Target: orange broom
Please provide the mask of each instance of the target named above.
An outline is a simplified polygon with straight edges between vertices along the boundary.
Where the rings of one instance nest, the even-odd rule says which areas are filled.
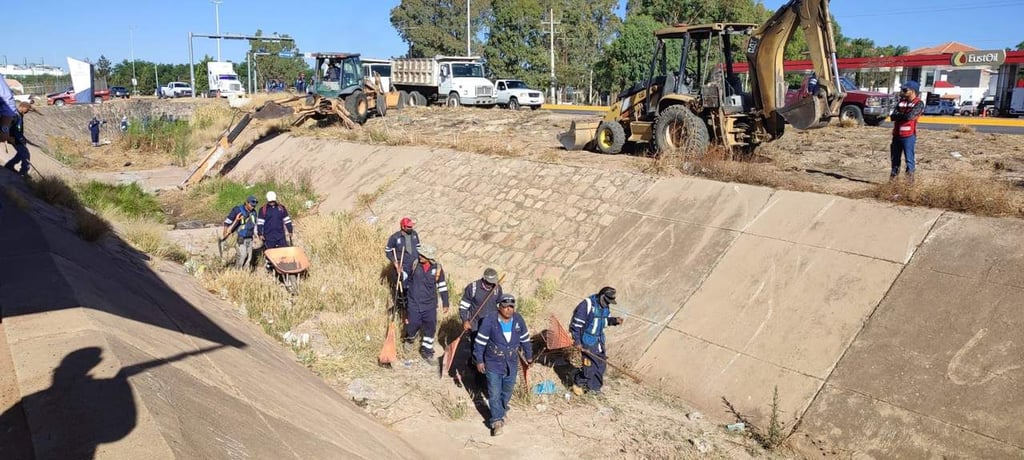
[[[399,271],[396,282],[396,293],[392,312],[389,318],[388,323],[385,341],[379,354],[378,361],[380,365],[385,366],[389,365],[398,361],[395,329],[394,324],[398,308],[398,293],[402,291],[401,274]],[[399,263],[401,267],[404,260],[404,250]],[[391,249],[394,253],[394,248]]]
[[[574,345],[571,336],[565,329],[554,315],[551,315],[549,319],[549,328],[543,336],[547,348],[551,351],[566,350]],[[604,363],[629,377],[637,383],[641,383],[640,377],[624,368],[594,354],[584,348],[580,348],[581,352],[590,358]]]
[[[455,339],[446,346],[443,361],[443,365],[442,376],[447,375],[453,363],[455,355],[455,351],[458,347],[460,340],[467,330],[463,329]],[[486,304],[492,295],[496,292],[498,287],[500,287],[505,275],[503,274],[499,279],[497,284],[491,290],[481,303],[482,304]],[[483,309],[481,306],[469,320],[471,324],[473,322]]]

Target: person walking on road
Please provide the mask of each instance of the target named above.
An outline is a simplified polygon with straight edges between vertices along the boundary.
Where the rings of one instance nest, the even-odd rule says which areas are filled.
[[[21,101],[17,106],[17,110],[12,123],[9,133],[10,139],[15,151],[14,157],[7,162],[4,167],[15,172],[15,166],[20,162],[20,166],[17,172],[23,177],[27,177],[30,169],[30,152],[27,145],[28,141],[24,135],[24,115],[32,109],[30,104]]]
[[[238,251],[235,265],[237,269],[241,269],[250,265],[252,259],[253,249],[253,240],[256,230],[257,218],[256,216],[257,212],[256,208],[258,201],[255,196],[250,195],[243,204],[234,207],[225,219],[222,240],[227,238],[231,233],[237,229],[237,247]]]
[[[515,311],[517,301],[513,295],[504,294],[498,302],[498,314],[485,317],[480,323],[480,326],[472,345],[477,371],[486,376],[490,417],[488,421],[492,436],[501,435],[506,422],[505,418],[518,373],[520,352],[527,366],[532,362],[532,346],[528,329],[523,317]]]
[[[599,392],[602,388],[607,359],[604,330],[606,326],[616,326],[624,324],[624,318],[610,316],[610,305],[616,304],[616,290],[611,287],[603,287],[598,293],[586,298],[575,308],[571,322],[570,331],[575,346],[583,350],[583,367],[579,369],[573,379],[572,392],[580,396],[584,391]]]
[[[396,272],[399,276],[399,280],[402,284],[402,291],[407,292],[409,288],[409,275],[413,266],[417,261],[419,257],[419,250],[421,246],[418,233],[414,229],[414,221],[409,217],[403,217],[400,221],[400,230],[391,235],[387,241],[385,249],[385,255],[395,268]]]
[[[449,295],[445,272],[440,264],[436,262],[436,250],[433,246],[424,245],[419,249],[418,260],[408,273],[407,308],[407,320],[405,334],[403,341],[403,349],[407,354],[418,332],[422,334],[420,353],[423,359],[429,361],[435,357],[434,345],[437,326],[437,311],[439,302],[443,308],[442,313],[447,313],[449,309]]]
[[[919,98],[920,85],[917,81],[909,80],[902,85],[899,101],[890,116],[894,125],[890,149],[891,161],[890,182],[898,177],[901,167],[901,160],[905,158],[906,166],[906,173],[908,181],[913,185],[916,166],[916,154],[915,150],[918,118],[923,114],[925,105]]]

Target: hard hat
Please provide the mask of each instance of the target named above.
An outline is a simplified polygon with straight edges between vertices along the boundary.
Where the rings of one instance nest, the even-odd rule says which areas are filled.
[[[400,221],[400,227],[403,228],[410,228],[414,227],[414,223],[412,219],[409,217],[403,217]]]
[[[419,255],[420,255],[428,259],[432,260],[436,258],[436,247],[429,245],[422,245],[419,249]]]
[[[483,273],[483,280],[491,284],[496,284],[498,280],[498,275],[495,269],[491,268],[486,268]]]
[[[277,201],[277,196],[275,192],[274,191],[271,191],[267,192],[266,197],[267,202],[272,202]]]

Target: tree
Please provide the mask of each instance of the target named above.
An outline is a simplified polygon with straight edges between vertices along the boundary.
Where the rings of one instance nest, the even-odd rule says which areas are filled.
[[[626,88],[644,79],[655,49],[654,31],[664,26],[652,17],[640,14],[628,15],[618,36],[606,49],[602,59],[597,66],[598,79],[601,83],[599,87],[603,90],[616,91]]]
[[[95,72],[96,76],[101,78],[105,80],[111,75],[111,61],[102,54],[95,64]]]
[[[542,14],[541,0],[504,0],[493,5],[484,55],[490,71],[498,78],[520,78],[532,87],[542,87],[547,85],[549,68],[546,50],[547,41],[538,26],[538,20]]]
[[[287,34],[274,33],[268,36],[264,36],[263,31],[258,29],[253,36],[262,38],[249,40],[250,52],[259,54],[251,54],[255,75],[261,83],[271,79],[277,79],[292,82],[300,73],[310,76],[311,70],[306,63],[297,53],[291,57],[281,57],[281,52],[291,52],[298,49],[297,42]],[[205,80],[205,61],[202,67],[204,75],[202,79]],[[249,78],[246,70],[245,76],[239,78]]]
[[[402,0],[399,4],[392,9],[390,19],[392,25],[408,45],[407,57],[432,57],[436,55],[464,55],[466,50],[466,21],[467,13],[465,0]],[[490,0],[474,0],[470,2],[472,34],[475,54],[480,52],[478,36],[484,31],[485,24],[491,12]]]
[[[555,51],[556,55],[555,70],[558,86],[565,88],[574,88],[577,93],[580,88],[587,88],[591,77],[591,71],[596,71],[597,62],[621,25],[620,20],[614,12],[618,4],[618,0],[544,0],[549,12],[553,10],[555,21],[560,22],[556,27],[555,40]]]
[[[1018,51],[1024,51],[1024,41],[1021,41],[1021,42],[1017,44],[1015,49]]]

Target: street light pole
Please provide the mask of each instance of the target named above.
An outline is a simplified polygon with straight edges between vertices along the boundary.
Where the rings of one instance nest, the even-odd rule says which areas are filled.
[[[467,0],[466,3],[467,7],[466,18],[466,23],[467,35],[466,39],[467,53],[467,57],[472,56],[471,49],[471,25],[470,0]]]
[[[549,17],[547,22],[542,21],[542,25],[547,25],[551,28],[549,29],[550,39],[550,96],[551,98],[549,103],[557,103],[556,99],[555,84],[555,72],[554,49],[554,36],[555,32],[554,27],[556,24],[560,24],[560,22],[554,20],[553,13],[553,7],[549,11]]]
[[[219,6],[222,2],[222,0],[209,0],[215,5],[216,23],[216,31],[217,35],[220,35],[219,16]],[[219,37],[217,40],[217,60],[221,62],[221,40]]]
[[[132,77],[133,92],[136,96],[138,95],[137,84],[137,79],[135,62],[134,51],[133,38],[133,34],[134,26],[129,26],[130,34],[130,52],[132,63],[133,79]]]

